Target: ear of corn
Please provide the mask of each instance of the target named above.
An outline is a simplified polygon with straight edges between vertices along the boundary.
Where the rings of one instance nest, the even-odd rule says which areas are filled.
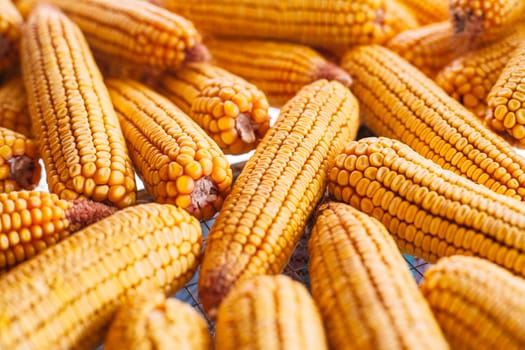
[[[428,301],[448,340],[453,348],[469,350],[494,349],[525,349],[525,304],[522,299],[525,294],[525,281],[512,275],[507,271],[485,260],[473,257],[455,256],[441,259],[428,269],[420,289]]]
[[[506,268],[517,275],[525,276],[525,207],[522,202],[500,195],[461,176],[444,169],[419,154],[401,142],[384,138],[368,138],[348,144],[344,151],[337,156],[335,165],[330,171],[328,188],[332,196],[349,204],[381,221],[394,237],[401,249],[408,254],[419,256],[432,263],[441,257],[459,254],[479,256]]]
[[[389,31],[388,38],[391,38],[404,31],[416,29],[420,25],[412,12],[402,1],[398,0],[389,0],[385,2],[385,24]]]
[[[219,210],[224,198],[231,188],[232,174],[228,161],[218,146],[187,116],[163,97],[140,84],[129,80],[111,79],[106,82],[135,166],[146,188],[154,197],[157,202],[175,204],[191,213],[200,219],[209,219]]]
[[[27,98],[22,77],[14,77],[9,80],[0,86],[0,126],[22,134],[29,137],[31,136],[31,119],[27,107]]]
[[[487,110],[487,106],[486,99],[489,92],[496,83],[503,69],[509,60],[512,53],[525,38],[525,30],[521,26],[516,32],[494,43],[473,51],[469,52],[453,61],[442,69],[435,78],[435,82],[452,97],[460,102],[468,109],[481,118],[485,118]],[[504,126],[495,119],[491,119],[491,123],[498,123],[492,126],[496,129],[502,130]]]
[[[377,46],[364,46],[352,50],[343,58],[342,67],[348,71],[354,80],[351,88],[359,100],[363,113],[363,123],[377,135],[397,139],[405,143],[423,156],[443,167],[462,175],[497,192],[525,200],[525,159],[516,153],[513,147],[503,139],[492,132],[476,117],[443,91],[432,81],[414,67],[394,53],[385,48]]]
[[[193,308],[188,304],[173,298],[168,299],[160,292],[146,292],[131,297],[119,307],[118,311],[112,321],[104,345],[104,349],[109,350],[131,349],[170,350],[177,349],[206,350],[210,349],[211,340],[206,320]]]
[[[21,33],[21,27],[23,23],[22,17],[16,8],[10,0],[0,0],[0,73],[5,72],[15,64],[18,58],[19,44]]]
[[[136,190],[134,174],[123,136],[106,87],[79,28],[66,18],[59,10],[47,5],[41,5],[34,9],[24,29],[21,52],[23,77],[28,97],[29,109],[43,160],[46,168],[47,180],[50,191],[65,199],[84,197],[98,201],[107,201],[119,207],[124,207],[135,203]]]
[[[199,297],[206,311],[211,317],[215,316],[217,306],[237,281],[247,279],[257,275],[279,273],[288,261],[309,217],[325,188],[328,167],[334,156],[343,146],[346,141],[355,137],[359,125],[357,101],[347,88],[337,82],[320,80],[305,87],[281,109],[281,115],[265,136],[235,182],[231,193],[227,197],[209,233],[199,278]]]
[[[269,127],[268,104],[266,97],[258,88],[239,77],[209,63],[192,63],[177,71],[165,75],[160,82],[162,92],[206,131],[225,153],[236,154],[244,153],[254,149]]]
[[[277,350],[294,349],[308,349],[317,350],[328,349],[321,319],[319,312],[307,289],[301,284],[284,275],[258,276],[242,283],[235,287],[221,305],[219,309],[216,326],[215,350],[220,350],[273,349]]]
[[[345,71],[325,59],[318,53],[307,46],[276,41],[239,39],[213,38],[205,43],[216,63],[227,70],[242,77],[261,89],[266,95],[272,105],[280,106],[293,97],[302,87],[319,79],[336,80],[348,86],[351,84],[351,78]]]
[[[170,295],[190,280],[197,266],[202,237],[199,222],[180,208],[166,204],[149,203],[126,208],[78,232],[17,267],[0,278],[2,297],[0,301],[0,347],[4,349],[39,348],[45,349],[58,348],[72,348],[91,349],[101,342],[108,324],[126,296],[133,292],[139,292],[155,286]]]
[[[309,272],[313,297],[321,312],[327,333],[328,340],[332,349],[449,349],[439,327],[408,269],[393,239],[383,225],[373,218],[343,203],[329,202],[320,207],[308,244],[309,256]]]
[[[425,25],[444,21],[449,19],[449,0],[427,0],[423,1],[417,0],[400,0],[402,4],[409,8],[420,24]]]

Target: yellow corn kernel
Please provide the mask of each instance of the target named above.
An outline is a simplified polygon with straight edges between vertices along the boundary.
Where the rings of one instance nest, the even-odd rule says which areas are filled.
[[[238,177],[211,229],[208,237],[199,279],[199,297],[207,313],[213,318],[220,302],[238,280],[248,279],[256,275],[279,273],[285,266],[318,200],[322,197],[326,181],[326,172],[333,155],[341,149],[346,141],[356,136],[359,122],[357,101],[347,88],[335,81],[320,80],[305,87],[281,109],[281,114],[260,143]],[[255,235],[261,239],[249,243],[247,238]]]
[[[134,173],[119,123],[100,73],[90,53],[89,48],[79,28],[57,9],[48,5],[40,5],[34,9],[24,28],[21,47],[22,71],[28,99],[30,113],[46,170],[49,189],[61,198],[69,199],[83,197],[99,201],[108,201],[120,208],[134,204],[136,193]],[[96,188],[85,187],[79,192],[77,177],[87,175],[83,171],[88,164],[92,168],[95,163],[98,170],[85,180],[95,179]],[[111,175],[115,172],[119,172],[123,175],[117,183]],[[102,178],[99,171],[104,171],[110,176]]]
[[[469,350],[490,349],[523,349],[525,345],[525,305],[521,297],[525,292],[525,281],[512,275],[507,271],[485,260],[474,257],[458,256],[441,259],[427,270],[421,286],[421,290],[443,330],[452,348]]]
[[[400,2],[410,9],[412,13],[416,18],[420,24],[425,25],[434,23],[449,20],[449,0],[427,0],[423,1],[417,0],[400,0]]]
[[[2,276],[0,283],[2,294],[0,305],[2,312],[0,327],[0,347],[5,349],[26,348],[94,348],[102,341],[108,325],[124,298],[132,293],[159,288],[168,295],[176,291],[191,279],[197,267],[201,247],[202,235],[199,222],[180,208],[167,204],[150,203],[128,207],[76,233]]]
[[[19,12],[10,0],[0,0],[0,73],[7,71],[18,61],[19,42],[21,33],[21,27],[23,23],[23,20]]]
[[[329,343],[333,349],[449,349],[439,327],[408,269],[405,262],[394,241],[384,226],[376,220],[344,203],[328,202],[320,207],[308,244],[309,256],[309,273],[311,284],[312,295],[322,314]]]
[[[216,328],[215,350],[252,350],[273,349],[277,350],[294,349],[306,349],[319,350],[328,349],[320,314],[312,298],[305,287],[301,284],[284,275],[258,276],[235,286],[221,305],[218,312]]]
[[[31,136],[31,122],[29,113],[27,107],[27,98],[24,86],[23,80],[18,76],[11,79],[0,86],[0,126],[22,134],[29,137]]]

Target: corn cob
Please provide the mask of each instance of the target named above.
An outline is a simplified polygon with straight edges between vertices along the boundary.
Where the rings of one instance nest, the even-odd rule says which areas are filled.
[[[414,29],[402,32],[390,40],[385,46],[392,50],[418,68],[429,77],[434,77],[438,71],[455,58],[463,53],[466,47],[464,44],[464,37],[456,36],[455,37],[451,22],[447,21],[428,25]]]
[[[48,5],[40,5],[33,11],[26,24],[21,43],[22,72],[27,93],[29,109],[46,169],[48,186],[51,192],[58,194],[60,198],[69,199],[84,197],[98,201],[107,201],[119,207],[124,207],[135,203],[136,191],[134,173],[117,117],[112,107],[109,95],[83,36],[78,27],[71,22],[58,10]]]
[[[296,349],[328,349],[321,319],[319,312],[307,289],[301,284],[284,275],[258,276],[242,283],[235,287],[220,306],[216,326],[216,333],[215,350],[222,350],[273,349],[277,350]]]
[[[403,252],[421,257],[430,263],[441,257],[459,254],[479,256],[503,266],[514,273],[525,277],[525,207],[522,202],[498,194],[461,176],[444,169],[419,154],[401,142],[384,138],[368,138],[355,142],[351,142],[336,158],[336,165],[330,170],[328,190],[332,196],[349,204],[381,221],[394,237]]]
[[[165,350],[172,349],[210,350],[211,339],[206,321],[196,310],[186,303],[173,298],[168,299],[159,291],[142,293],[131,297],[119,308],[110,326],[103,348],[107,350],[134,349],[150,349]]]
[[[399,33],[409,30],[413,30],[420,26],[420,25],[410,9],[403,4],[401,0],[389,0],[384,2],[385,4],[385,24],[390,31],[388,38],[394,37]]]
[[[488,42],[496,40],[514,29],[514,26],[520,19],[525,10],[525,2],[521,0],[450,0],[449,7],[456,33],[463,33],[478,42]]]
[[[215,62],[229,71],[242,77],[255,85],[265,93],[272,105],[280,106],[293,97],[302,87],[320,79],[336,80],[347,86],[351,85],[351,78],[346,72],[326,60],[318,53],[307,46],[276,41],[215,38],[205,42],[206,46],[210,51]]]
[[[334,48],[348,47],[356,44],[375,43],[382,43],[395,33],[388,24],[395,23],[390,17],[390,12],[385,12],[385,0],[329,1],[312,1],[294,0],[277,2],[270,0],[192,0],[185,1],[172,0],[148,0],[156,4],[188,18],[203,32],[219,36],[236,37],[240,36],[263,39],[278,39],[291,41],[315,47]]]
[[[514,34],[510,35],[499,41],[468,53],[463,56],[456,59],[442,69],[435,78],[435,82],[451,96],[462,103],[465,107],[481,118],[485,118],[487,110],[486,98],[490,90],[496,83],[503,69],[509,60],[512,53],[517,47],[521,41],[525,40],[525,32],[522,26]],[[494,125],[494,128],[501,130],[502,125]]]
[[[225,197],[230,190],[232,181],[232,173],[228,161],[218,146],[188,117],[166,99],[137,82],[113,79],[106,82],[125,137],[128,142],[128,146],[134,165],[146,188],[153,196],[157,202],[175,204],[201,219],[209,219],[219,210]]]
[[[329,162],[348,140],[356,136],[359,122],[357,100],[341,83],[320,80],[305,87],[281,109],[281,114],[260,143],[237,179],[209,233],[198,283],[199,297],[208,315],[215,317],[217,306],[237,281],[250,278],[256,275],[279,273],[286,265],[311,213],[324,190]]]
[[[425,273],[425,278],[421,285],[421,291],[427,299],[435,315],[452,347],[456,349],[476,350],[487,349],[525,349],[525,305],[522,298],[525,293],[525,281],[512,275],[505,270],[489,262],[475,257],[454,256],[441,259]]]
[[[0,278],[1,297],[0,302],[0,349],[40,348],[45,349],[59,348],[64,349],[74,348],[91,349],[100,342],[113,315],[128,294],[158,287],[169,295],[190,280],[197,266],[202,238],[199,222],[180,208],[167,204],[150,203],[126,208],[78,232],[17,267]]]
[[[19,44],[21,33],[21,27],[23,23],[23,20],[19,12],[10,0],[0,0],[0,73],[6,71],[15,64],[18,58]]]
[[[353,79],[352,90],[360,101],[364,124],[378,136],[384,136],[400,140],[421,154],[443,167],[462,175],[499,193],[525,200],[525,159],[516,153],[513,147],[483,125],[481,121],[438,87],[429,79],[407,62],[387,49],[379,46],[370,46],[353,49],[343,58],[342,67],[348,71]]]
[[[225,153],[236,154],[244,153],[254,149],[269,127],[268,104],[266,97],[257,87],[247,82],[243,79],[209,63],[193,63],[186,65],[183,69],[165,75],[160,82],[162,92],[206,131]]]
[[[423,1],[417,0],[401,0],[401,3],[411,10],[411,11],[420,24],[425,25],[442,21],[449,20],[449,0],[427,0]]]
[[[29,137],[31,136],[31,121],[27,106],[27,98],[24,86],[23,80],[17,76],[5,82],[0,88],[0,126],[22,134]]]
[[[328,202],[320,207],[309,241],[309,270],[313,297],[321,312],[327,333],[328,341],[333,349],[449,349],[439,327],[408,269],[405,262],[388,231],[376,220],[343,203]]]

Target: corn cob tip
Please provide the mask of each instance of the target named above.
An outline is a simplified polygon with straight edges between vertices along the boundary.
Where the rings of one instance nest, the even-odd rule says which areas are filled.
[[[36,187],[35,176],[40,177],[40,166],[34,158],[31,158],[25,155],[17,156],[7,161],[10,167],[10,171],[9,178],[15,180],[19,186],[23,189],[32,189]]]
[[[197,210],[201,211],[204,208],[209,206],[213,207],[219,195],[219,191],[214,182],[210,176],[205,176],[195,181],[195,185],[194,189],[192,193],[191,205],[187,209],[192,215]]]
[[[479,36],[483,31],[483,20],[478,16],[474,15],[468,11],[457,9],[452,15],[452,20],[454,31],[456,35],[468,35],[467,42],[469,42]]]
[[[102,203],[84,199],[74,199],[76,200],[71,200],[72,206],[67,209],[65,215],[70,223],[70,229],[72,232],[77,231],[113,214],[117,211],[117,208],[112,206],[106,205]]]
[[[242,141],[249,144],[255,142],[257,138],[255,132],[258,128],[258,124],[252,120],[252,119],[248,114],[244,113],[240,113],[235,120],[235,128],[239,135]]]
[[[332,80],[338,81],[347,87],[350,87],[352,83],[352,80],[350,76],[346,71],[334,64],[330,62],[323,61],[321,64],[317,65],[316,70],[315,79],[317,80],[321,79]]]
[[[207,62],[211,60],[211,54],[205,45],[201,43],[196,43],[194,46],[190,47],[185,50],[185,61],[186,63],[191,62]]]

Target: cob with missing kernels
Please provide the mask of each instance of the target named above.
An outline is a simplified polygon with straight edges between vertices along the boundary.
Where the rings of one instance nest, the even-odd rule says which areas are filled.
[[[0,86],[0,126],[22,134],[29,137],[31,136],[31,120],[27,106],[27,98],[23,81],[20,77],[16,77],[7,81]]]
[[[10,0],[0,0],[0,73],[6,71],[14,65],[18,58],[19,42],[21,34],[20,32],[23,20],[16,8]]]

